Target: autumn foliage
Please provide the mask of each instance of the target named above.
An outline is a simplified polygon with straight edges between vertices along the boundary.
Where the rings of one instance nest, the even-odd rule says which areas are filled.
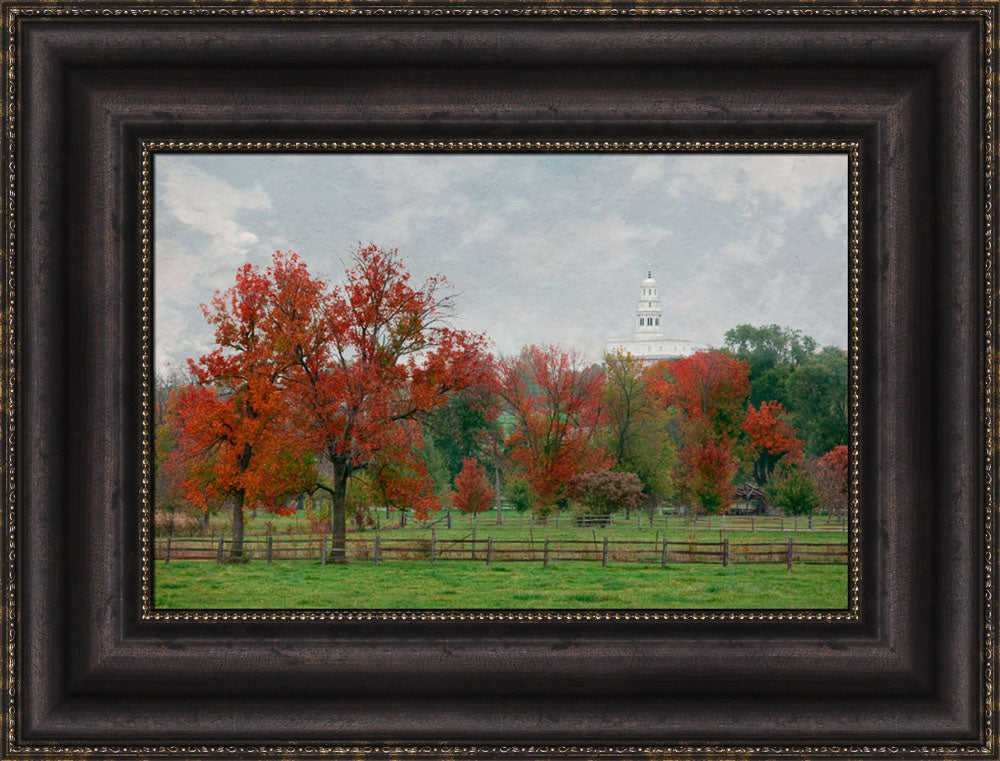
[[[803,444],[787,420],[787,414],[780,402],[774,401],[763,401],[757,409],[752,403],[748,405],[742,429],[749,437],[749,449],[754,460],[753,475],[758,484],[762,485],[766,483],[778,462],[783,460],[789,464],[795,464],[801,461]]]
[[[242,558],[243,510],[261,507],[276,513],[283,513],[288,496],[311,489],[316,478],[309,459],[301,456],[306,442],[302,431],[289,423],[293,411],[287,394],[283,391],[280,368],[274,361],[276,350],[269,327],[275,318],[275,290],[272,278],[248,264],[238,269],[235,285],[203,305],[203,313],[215,332],[216,349],[188,365],[196,384],[177,389],[169,399],[167,417],[176,446],[165,467],[184,474],[182,487],[189,502],[206,510],[212,501],[229,503],[234,523],[230,557],[235,560]]]
[[[726,438],[716,438],[711,435],[711,430],[706,421],[696,419],[687,421],[685,429],[685,443],[679,454],[679,467],[685,489],[692,501],[706,513],[717,513],[727,509],[733,492],[733,481],[738,467],[734,456],[732,443]]]
[[[785,490],[815,488],[827,509],[847,508],[847,446],[839,446],[793,472],[784,470],[803,462],[800,413],[769,397],[749,404],[751,365],[725,351],[708,350],[651,365],[624,353],[605,355],[603,367],[556,346],[529,346],[517,355],[494,359],[484,335],[454,328],[447,281],[438,275],[415,284],[397,251],[372,244],[357,248],[336,284],[316,277],[296,253],[278,251],[266,269],[246,264],[237,270],[234,284],[201,308],[214,333],[215,349],[189,362],[189,377],[156,397],[163,415],[156,434],[157,504],[166,511],[229,509],[233,523],[232,560],[242,557],[243,514],[247,509],[289,514],[292,498],[309,493],[331,507],[322,516],[335,560],[346,559],[347,512],[359,506],[366,516],[371,505],[411,511],[422,520],[441,508],[440,496],[470,515],[488,510],[501,486],[511,502],[545,513],[575,504],[600,513],[682,497],[696,510],[714,513],[728,509],[737,473],[767,485],[780,465]],[[797,495],[794,510],[810,503]]]
[[[734,438],[743,418],[743,405],[749,393],[749,365],[721,351],[699,351],[687,357],[655,363],[648,371],[650,390],[664,406],[675,406],[687,420],[707,420],[717,434]]]
[[[606,451],[595,441],[601,419],[600,391],[604,383],[604,372],[597,366],[585,366],[579,354],[564,352],[553,346],[544,347],[530,346],[518,357],[505,358],[499,362],[499,393],[515,417],[515,427],[507,441],[511,459],[520,467],[543,512],[556,508],[565,497],[567,484],[578,473],[609,467],[612,463]]]
[[[481,513],[489,508],[495,495],[495,491],[491,486],[485,469],[474,458],[464,458],[461,472],[454,478],[455,491],[450,495],[453,506],[465,513],[472,514]]]
[[[845,514],[848,506],[849,490],[849,457],[847,445],[839,445],[811,463],[810,474],[815,482],[820,502],[831,514]]]
[[[716,351],[701,351],[684,358],[656,363],[647,372],[650,391],[664,406],[672,406],[679,410],[682,441],[682,447],[678,455],[678,470],[685,492],[695,505],[706,512],[714,513],[727,508],[733,491],[732,482],[738,467],[734,449],[744,416],[744,404],[749,391],[749,366],[725,353]]]

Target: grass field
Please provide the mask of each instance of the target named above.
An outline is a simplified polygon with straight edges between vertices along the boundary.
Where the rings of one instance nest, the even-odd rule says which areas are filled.
[[[530,525],[529,519],[512,512],[505,512],[503,524],[496,524],[496,511],[488,511],[471,520],[457,512],[453,512],[452,528],[448,529],[442,520],[433,527],[439,540],[475,537],[485,540],[489,536],[503,540],[586,539],[607,537],[616,540],[646,540],[663,539],[665,529],[671,541],[719,541],[722,529],[732,542],[756,541],[781,543],[791,534],[805,542],[847,542],[847,533],[838,522],[831,524],[825,516],[814,519],[814,530],[807,531],[807,518],[794,519],[771,516],[756,518],[754,532],[749,531],[749,518],[728,516],[726,524],[719,515],[708,518],[702,516],[695,522],[681,516],[659,517],[650,525],[649,518],[643,515],[636,522],[636,514],[626,523],[623,513],[616,513],[614,526],[583,528],[575,526],[569,515],[561,515],[558,523],[551,517],[546,525]],[[269,531],[276,537],[307,537],[309,525],[305,518],[298,516],[274,516],[261,514],[254,518],[248,516],[245,531],[247,537],[262,537]],[[379,528],[383,538],[429,538],[431,531],[412,519],[401,529],[396,512],[388,518],[380,511]],[[213,536],[232,534],[229,524],[223,517],[212,521]],[[371,538],[376,531],[371,528],[358,532],[349,525],[349,538]]]
[[[455,561],[434,565],[410,561],[386,562],[377,567],[364,563],[322,566],[317,560],[287,561],[270,565],[259,562],[237,565],[198,561],[156,562],[154,585],[155,607],[163,609],[416,609],[595,608],[842,609],[847,607],[847,570],[843,565],[800,565],[789,571],[782,565],[733,565],[678,564],[662,569],[657,565],[580,563],[555,563],[546,568],[534,563],[491,564]]]
[[[170,609],[279,609],[562,608],[571,609],[604,608],[844,609],[847,604],[847,568],[842,565],[760,565],[675,563],[662,570],[658,563],[639,563],[555,562],[544,568],[539,562],[493,563],[449,559],[432,566],[427,560],[385,560],[377,567],[359,558],[345,565],[321,565],[317,559],[279,560],[270,565],[259,559],[240,565],[214,563],[214,540],[232,531],[221,517],[211,524],[214,538],[203,543],[205,560],[182,560],[183,553],[168,564],[156,561],[155,606]],[[645,541],[720,542],[724,535],[732,543],[750,542],[847,543],[848,534],[839,522],[817,516],[810,531],[807,518],[757,517],[751,533],[748,517],[711,518],[657,517],[616,515],[612,526],[578,527],[567,514],[535,526],[529,517],[505,512],[503,525],[497,525],[495,511],[472,518],[453,512],[450,530],[444,520],[433,525],[439,549],[449,547],[449,540],[477,538],[481,555],[488,537],[496,541],[529,540],[542,541],[586,540],[598,548],[605,538],[612,542]],[[308,520],[301,516],[260,515],[247,521],[246,534],[261,558],[266,533],[282,539],[310,537]],[[378,531],[384,543],[402,539],[430,539],[432,529],[411,519],[400,528],[398,514],[379,514]],[[359,532],[350,527],[347,541],[373,541],[376,532],[372,527]],[[318,554],[319,538],[311,536],[314,557]]]

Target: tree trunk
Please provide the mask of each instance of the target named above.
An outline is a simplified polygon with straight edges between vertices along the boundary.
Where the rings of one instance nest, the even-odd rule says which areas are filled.
[[[500,471],[499,467],[495,467],[495,497],[497,516],[497,524],[501,526],[503,522],[502,517],[502,499],[500,477]]]
[[[230,562],[243,562],[244,558],[243,544],[244,534],[244,522],[243,509],[245,498],[245,491],[240,489],[232,500],[232,518],[233,536],[229,556]]]
[[[347,563],[346,550],[346,491],[349,474],[348,464],[344,458],[338,457],[332,460],[333,468],[333,491],[330,512],[331,546],[329,558],[333,563]]]
[[[205,509],[203,512],[201,524],[201,532],[202,536],[209,534],[210,522],[210,517],[208,509]]]
[[[233,539],[229,556],[231,562],[243,562],[244,558],[243,542],[244,534],[244,520],[243,509],[245,501],[245,490],[241,489],[236,492],[233,502],[232,522],[233,526]],[[251,445],[245,444],[239,463],[240,473],[245,472],[249,465],[253,451]]]

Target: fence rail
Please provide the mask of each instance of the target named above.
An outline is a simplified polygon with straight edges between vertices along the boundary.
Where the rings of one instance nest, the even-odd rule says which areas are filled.
[[[483,538],[439,539],[434,535],[428,538],[394,538],[385,540],[377,533],[373,539],[350,539],[342,551],[349,559],[368,560],[376,564],[384,560],[426,560],[430,562],[457,560],[484,562],[540,562],[546,565],[557,562],[639,563],[664,565],[681,563],[752,564],[783,564],[790,568],[794,564],[847,564],[849,548],[843,543],[799,542],[790,537],[786,542],[732,541],[728,538],[710,542],[653,540],[553,540],[547,539],[495,540],[490,536]],[[317,559],[325,563],[334,551],[326,538],[282,538],[272,537],[243,539],[244,558],[271,562],[293,559]],[[213,560],[220,563],[227,559],[232,543],[231,538],[168,538],[154,540],[155,560]]]

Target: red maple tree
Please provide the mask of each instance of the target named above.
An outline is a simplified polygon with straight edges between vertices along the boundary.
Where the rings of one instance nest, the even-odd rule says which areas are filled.
[[[796,432],[787,421],[787,413],[779,401],[763,401],[757,409],[751,402],[748,406],[742,429],[749,437],[749,455],[754,459],[753,475],[758,484],[763,485],[768,481],[777,463],[783,459],[789,463],[798,463],[802,458],[803,440],[797,437]]]
[[[847,445],[840,445],[808,464],[809,471],[816,485],[821,502],[831,514],[845,514],[848,506],[849,492],[849,454]]]
[[[681,427],[683,446],[678,455],[678,469],[681,481],[689,498],[706,512],[716,512],[727,507],[732,494],[732,481],[736,474],[738,465],[733,451],[744,417],[743,404],[749,394],[749,365],[722,351],[701,351],[687,357],[655,363],[646,370],[649,392],[664,406],[674,406],[681,414]]]
[[[413,506],[419,516],[439,507],[425,492],[427,481],[413,457],[413,429],[405,423],[444,403],[448,393],[480,381],[493,371],[483,335],[452,329],[446,324],[451,301],[440,294],[446,283],[442,277],[432,277],[416,288],[397,251],[370,245],[357,249],[342,285],[331,287],[310,275],[305,265],[294,253],[275,253],[272,271],[276,286],[276,318],[271,325],[277,365],[281,367],[294,412],[295,426],[309,433],[314,451],[322,453],[332,467],[331,484],[319,484],[332,495],[331,530],[333,560],[345,559],[347,483],[352,474],[380,463],[413,462],[415,467],[398,470],[408,474],[388,483],[394,490],[414,485]]]
[[[707,419],[717,434],[735,437],[743,417],[742,405],[749,394],[749,365],[722,351],[701,351],[686,357],[675,360],[657,362],[646,371],[650,391],[664,406],[676,406],[687,419]]]
[[[726,437],[716,438],[706,420],[696,419],[685,424],[685,444],[679,454],[679,468],[685,490],[694,503],[707,513],[714,514],[728,509],[733,493],[733,480],[737,472],[737,463],[733,455],[732,445]]]
[[[603,371],[597,366],[585,367],[579,354],[563,352],[554,346],[542,347],[530,346],[518,356],[506,358],[500,362],[500,394],[515,417],[515,425],[507,441],[511,460],[520,466],[543,511],[550,510],[564,500],[566,485],[576,474],[609,468],[613,461],[603,448],[596,444],[595,436],[602,413],[600,400],[604,379]]]
[[[274,350],[267,328],[273,317],[274,284],[269,275],[248,264],[238,269],[235,285],[201,307],[207,320],[214,328],[217,349],[188,364],[196,384],[176,389],[169,398],[167,415],[176,445],[167,463],[168,469],[185,473],[183,488],[188,501],[207,510],[209,503],[226,501],[231,505],[233,534],[229,557],[236,561],[243,557],[244,510],[260,507],[279,514],[284,511],[287,497],[310,487],[315,477],[309,458],[303,455],[305,442],[304,433],[289,424],[290,411],[281,384],[281,368],[274,363]]]
[[[491,486],[485,468],[479,464],[475,458],[463,458],[461,471],[454,479],[455,491],[451,493],[451,500],[453,505],[464,513],[473,514],[478,514],[488,509],[495,494],[494,490]]]
[[[378,457],[357,473],[361,478],[362,491],[372,503],[383,507],[404,510],[412,510],[416,519],[423,520],[441,507],[440,501],[434,492],[434,485],[426,464],[418,454],[424,440],[420,427],[413,421],[404,421],[404,425],[410,437],[411,446],[404,450],[399,450],[395,458]]]

